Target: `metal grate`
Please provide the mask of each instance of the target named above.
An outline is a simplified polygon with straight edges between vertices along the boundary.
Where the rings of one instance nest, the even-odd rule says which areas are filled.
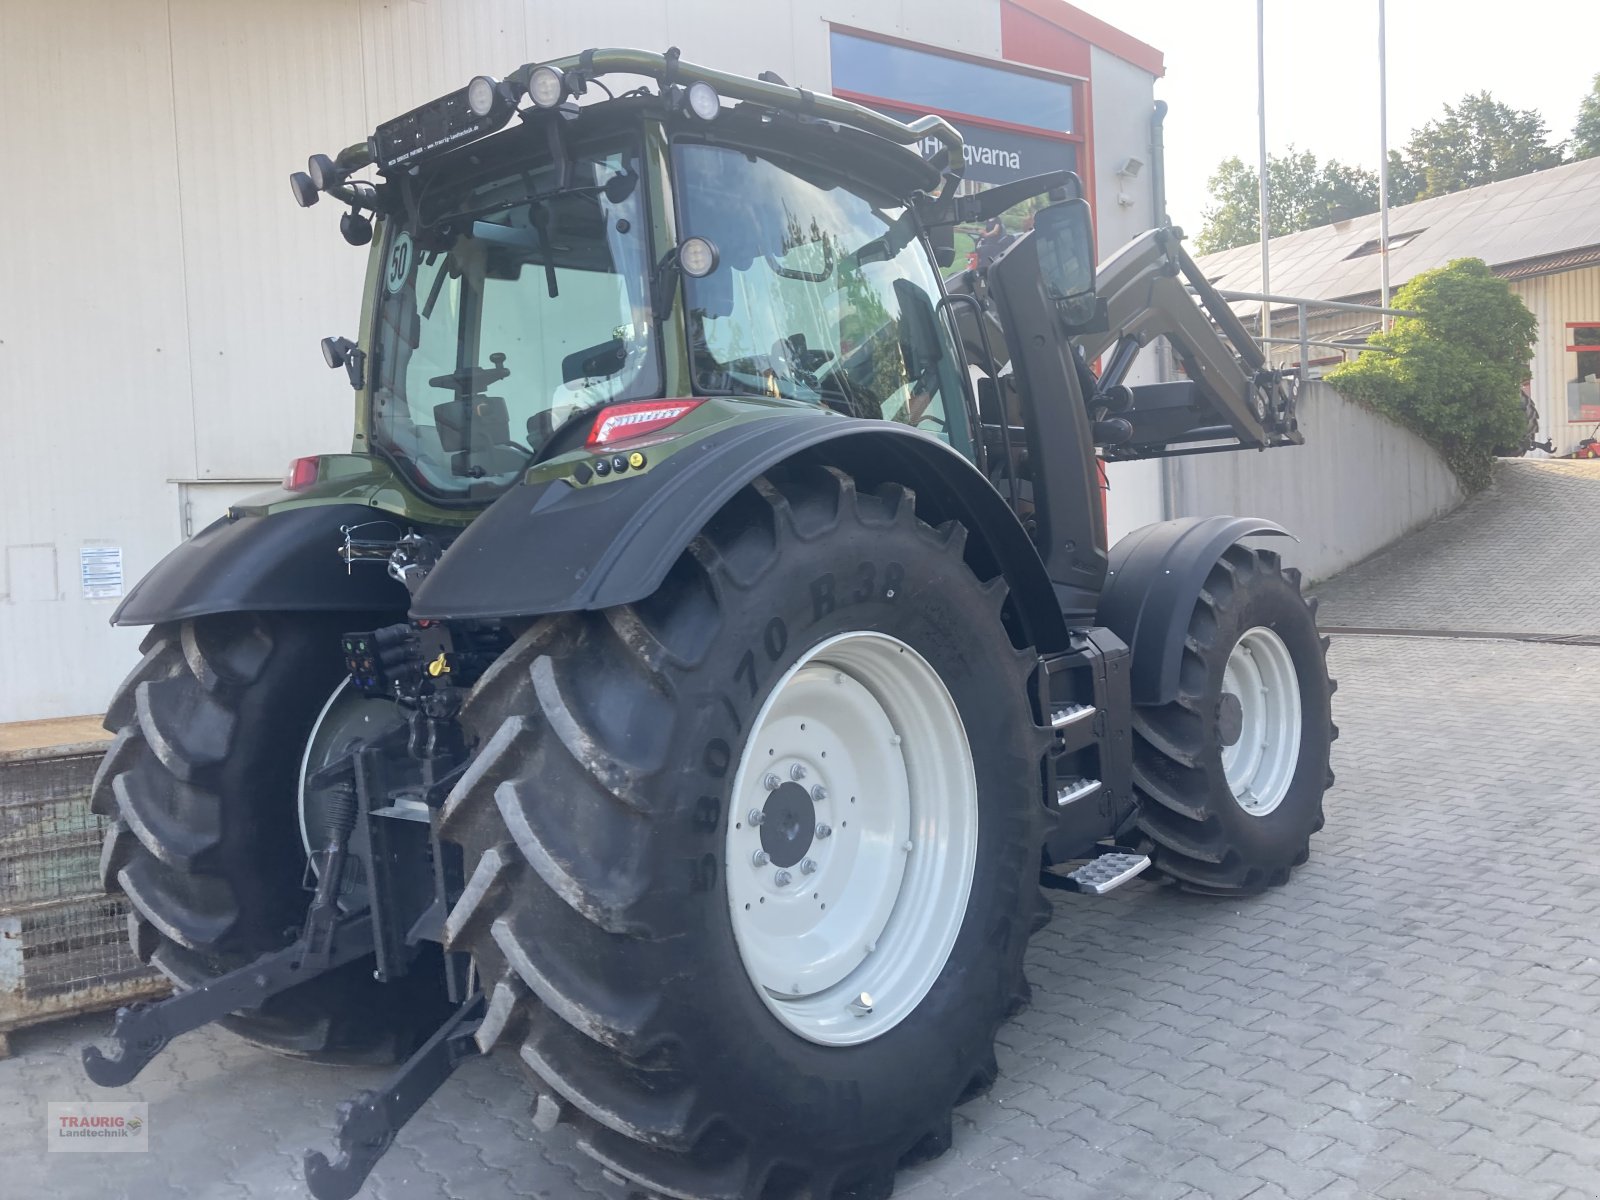
[[[166,990],[160,974],[138,962],[127,941],[127,901],[100,892],[99,854],[106,821],[89,810],[89,793],[103,753],[74,749],[54,755],[0,758],[0,1057],[5,1057],[5,1031],[69,1013],[95,1010]]]
[[[152,972],[133,955],[126,933],[126,903],[118,897],[95,897],[0,917],[0,985],[24,1002],[87,992],[103,993],[126,981],[148,978]]]
[[[92,753],[59,757],[0,761],[0,914],[24,906],[98,893],[98,858],[105,822],[88,809],[88,794],[102,754]]]

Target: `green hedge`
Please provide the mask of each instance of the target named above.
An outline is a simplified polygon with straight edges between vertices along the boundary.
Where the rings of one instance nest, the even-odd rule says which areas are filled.
[[[1465,258],[1416,276],[1394,296],[1393,307],[1416,311],[1417,317],[1395,319],[1392,329],[1374,335],[1367,344],[1390,352],[1370,350],[1328,373],[1325,379],[1344,395],[1398,420],[1438,449],[1469,492],[1487,485],[1494,455],[1521,453],[1527,428],[1520,387],[1527,378],[1538,326],[1527,306],[1478,258]]]

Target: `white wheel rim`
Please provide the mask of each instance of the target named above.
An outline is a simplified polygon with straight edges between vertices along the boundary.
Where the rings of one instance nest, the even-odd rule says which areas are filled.
[[[743,964],[764,1003],[789,1029],[816,1043],[838,1046],[860,1044],[886,1033],[916,1009],[944,968],[966,913],[976,859],[978,816],[975,774],[964,726],[948,690],[934,669],[911,647],[885,634],[855,631],[816,645],[779,680],[757,716],[733,781],[724,864],[733,930]]]
[[[395,702],[385,698],[369,697],[355,691],[347,676],[334,690],[319,713],[302,753],[296,790],[297,816],[304,851],[317,870],[313,852],[325,849],[322,844],[315,845],[307,816],[312,805],[308,782],[311,775],[347,749],[356,741],[374,739],[405,720],[404,715]],[[351,842],[363,843],[358,827]]]
[[[1271,629],[1258,626],[1245,631],[1231,651],[1224,670],[1222,693],[1238,699],[1239,738],[1222,748],[1222,763],[1227,783],[1240,806],[1250,815],[1262,817],[1276,809],[1289,791],[1298,762],[1302,728],[1302,714],[1298,678],[1292,657],[1284,641]]]

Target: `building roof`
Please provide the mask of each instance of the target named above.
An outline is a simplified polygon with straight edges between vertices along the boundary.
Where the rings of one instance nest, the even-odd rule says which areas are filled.
[[[1395,290],[1415,275],[1462,257],[1480,257],[1505,278],[1521,278],[1600,263],[1600,156],[1389,210],[1390,286]],[[1271,294],[1333,300],[1362,300],[1379,292],[1379,217],[1376,213],[1276,238],[1269,242]],[[1261,282],[1259,242],[1200,257],[1197,261],[1206,275],[1223,291],[1259,292]]]

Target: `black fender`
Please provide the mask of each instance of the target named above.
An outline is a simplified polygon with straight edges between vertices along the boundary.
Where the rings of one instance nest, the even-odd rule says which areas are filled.
[[[136,584],[112,615],[112,625],[138,626],[233,611],[404,611],[409,600],[405,588],[389,577],[382,563],[367,562],[348,569],[339,552],[344,540],[340,527],[372,522],[384,515],[362,504],[309,504],[265,514],[228,515],[216,521],[170,552]]]
[[[1165,521],[1135,529],[1110,550],[1106,586],[1100,598],[1097,619],[1130,646],[1132,699],[1137,705],[1162,705],[1177,698],[1182,653],[1190,616],[1208,573],[1228,547],[1246,537],[1265,535],[1293,537],[1280,524],[1260,518],[1213,516]]]
[[[804,412],[762,417],[710,433],[637,476],[579,487],[562,478],[517,486],[498,500],[453,543],[415,593],[410,614],[416,619],[495,619],[607,608],[640,600],[654,592],[694,537],[725,504],[766,470],[801,454],[850,473],[864,491],[885,480],[901,483],[917,493],[919,517],[934,523],[954,518],[970,530],[968,558],[981,575],[1005,574],[1025,636],[1043,651],[1066,645],[1065,624],[1037,552],[1007,503],[974,466],[944,442],[899,423]]]

